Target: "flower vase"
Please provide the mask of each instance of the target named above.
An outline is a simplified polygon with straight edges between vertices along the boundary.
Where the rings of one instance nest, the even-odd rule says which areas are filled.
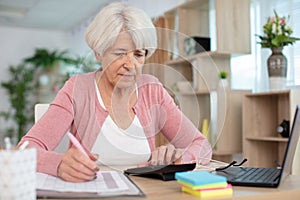
[[[272,52],[267,61],[268,68],[269,84],[270,90],[277,90],[284,89],[286,85],[287,69],[287,59],[283,53],[282,54],[283,47],[274,47],[270,49],[272,50]]]

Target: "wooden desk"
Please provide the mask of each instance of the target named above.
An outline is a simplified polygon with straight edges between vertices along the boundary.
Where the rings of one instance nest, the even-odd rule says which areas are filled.
[[[267,188],[245,187],[233,187],[233,197],[229,199],[238,200],[236,199],[245,200],[270,200],[270,199],[274,200],[281,199],[287,200],[300,199],[300,176],[294,176],[290,175],[281,184],[278,188]],[[166,181],[166,182],[159,180],[147,178],[140,177],[130,176],[131,178],[146,195],[146,198],[108,198],[111,200],[119,199],[126,200],[135,200],[139,199],[155,200],[178,200],[176,199],[185,200],[199,200],[199,198],[185,193],[181,192],[179,184],[175,181]]]

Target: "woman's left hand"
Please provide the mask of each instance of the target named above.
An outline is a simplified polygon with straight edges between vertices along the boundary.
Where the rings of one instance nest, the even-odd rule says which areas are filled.
[[[162,165],[171,164],[176,163],[174,164],[179,164],[183,161],[182,160],[183,149],[176,148],[171,144],[167,144],[169,145],[163,145],[159,147],[158,147],[153,151],[152,151],[150,163],[152,165]]]

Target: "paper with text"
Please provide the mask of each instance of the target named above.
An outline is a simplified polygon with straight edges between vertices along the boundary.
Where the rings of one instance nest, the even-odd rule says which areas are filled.
[[[85,192],[96,193],[111,192],[124,191],[129,189],[128,186],[120,176],[124,174],[121,174],[115,171],[104,171],[102,172],[103,178],[98,178],[92,181],[90,181],[79,183],[68,182],[61,179],[47,174],[41,173],[37,173],[37,189],[40,190],[45,190],[61,192]]]

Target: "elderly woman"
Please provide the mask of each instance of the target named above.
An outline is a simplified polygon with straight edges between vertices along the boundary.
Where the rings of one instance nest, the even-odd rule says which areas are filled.
[[[74,76],[70,78],[59,92],[44,115],[21,140],[21,145],[25,140],[29,141],[29,146],[38,148],[37,171],[60,177],[65,180],[75,182],[85,181],[94,179],[100,165],[139,165],[150,164],[154,165],[178,162],[198,162],[207,163],[211,158],[212,150],[208,141],[178,108],[171,97],[164,89],[161,83],[153,76],[141,74],[142,68],[147,58],[151,56],[157,47],[156,31],[150,19],[142,10],[120,3],[113,3],[103,8],[86,30],[86,40],[102,67],[94,72]],[[77,138],[90,156],[87,157],[71,145],[66,154],[59,154],[53,150],[59,143],[68,130]],[[171,144],[156,148],[155,141],[155,135],[161,131]]]

